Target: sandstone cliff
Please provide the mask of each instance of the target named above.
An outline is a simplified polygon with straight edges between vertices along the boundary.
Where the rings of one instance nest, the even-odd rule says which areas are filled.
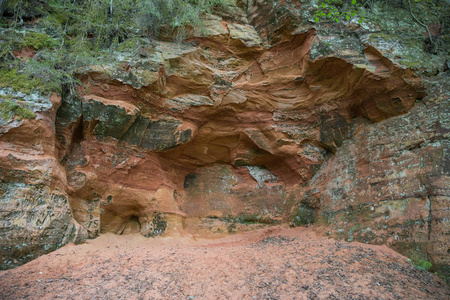
[[[422,29],[401,7],[389,13],[378,7],[373,12],[373,20],[360,25],[354,19],[342,24],[312,22],[313,5],[292,1],[251,1],[225,12],[204,16],[205,30],[192,30],[183,44],[155,40],[138,50],[123,48],[110,63],[92,65],[77,70],[81,85],[75,90],[66,89],[50,97],[27,95],[3,87],[1,94],[30,103],[36,118],[26,119],[2,114],[0,133],[0,233],[1,243],[0,256],[2,269],[14,267],[72,241],[78,243],[106,232],[121,234],[139,232],[145,236],[190,234],[197,235],[221,235],[272,224],[289,223],[295,226],[315,223],[318,230],[337,238],[388,245],[417,262],[429,261],[442,276],[449,276],[450,252],[449,103],[447,56],[443,52],[429,53],[423,49]]]

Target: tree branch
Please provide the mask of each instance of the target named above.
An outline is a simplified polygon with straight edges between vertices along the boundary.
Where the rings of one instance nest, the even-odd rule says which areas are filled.
[[[430,32],[428,28],[425,24],[418,20],[416,16],[414,14],[412,10],[411,0],[408,0],[410,11],[410,13],[413,18],[417,23],[426,28],[431,44],[433,43],[432,37]]]

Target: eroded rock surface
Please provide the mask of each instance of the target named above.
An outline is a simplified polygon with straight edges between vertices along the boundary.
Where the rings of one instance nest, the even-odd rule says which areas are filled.
[[[303,207],[320,206],[320,216],[318,222],[324,225],[329,235],[350,241],[355,240],[376,244],[387,244],[417,262],[430,260],[436,270],[448,277],[450,229],[449,217],[450,198],[449,155],[450,113],[447,87],[441,87],[439,82],[433,81],[428,83],[434,95],[426,98],[424,102],[416,105],[410,112],[404,115],[373,124],[362,120],[351,129],[353,137],[345,142],[337,151],[334,157],[323,164],[321,169],[310,182],[295,213],[294,222],[304,223],[310,214],[303,211]]]
[[[36,118],[32,120],[24,119],[20,120],[14,119],[9,122],[3,127],[5,131],[0,138],[0,269],[15,267],[56,249],[70,242],[83,243],[87,236],[86,231],[73,220],[68,200],[65,170],[58,162],[56,150],[55,117],[60,98],[54,95],[49,98],[43,100],[44,105],[36,108]]]
[[[380,28],[372,24],[360,26],[354,19],[340,26],[325,23],[312,25],[311,18],[312,7],[297,2],[269,4],[265,1],[257,1],[233,16],[205,16],[206,30],[192,32],[185,44],[154,41],[136,53],[118,53],[116,63],[88,67],[78,72],[82,84],[77,91],[65,91],[55,119],[56,103],[47,117],[26,122],[2,135],[5,168],[3,201],[9,212],[18,213],[13,208],[31,184],[42,196],[52,209],[58,228],[55,232],[63,244],[71,239],[71,213],[79,226],[77,236],[88,235],[91,239],[106,231],[121,234],[140,232],[145,236],[186,232],[197,234],[224,234],[270,224],[291,222],[296,225],[319,224],[334,237],[380,244],[386,243],[415,260],[430,260],[441,273],[448,274],[449,225],[448,198],[448,92],[431,88],[449,80],[445,74],[426,86],[436,97],[426,96],[426,89],[416,71],[407,64],[412,59],[397,47],[395,56],[389,55],[381,40]],[[30,167],[20,167],[40,157],[37,170],[49,178],[43,183],[28,183],[33,178]],[[40,126],[44,128],[31,139],[25,132]],[[441,66],[423,71],[430,73],[442,71]],[[25,248],[27,253],[41,254],[31,248]],[[12,192],[12,185],[20,186],[20,191]],[[7,232],[17,230],[6,224]],[[9,162],[20,153],[15,164]]]
[[[92,238],[102,231],[125,232],[138,231],[146,225],[155,213],[186,218],[218,218],[224,221],[243,219],[273,223],[286,222],[299,189],[315,174],[325,160],[332,156],[350,134],[354,117],[358,116],[375,121],[406,112],[423,93],[420,80],[411,70],[399,68],[391,64],[391,72],[377,74],[375,64],[385,63],[386,59],[376,52],[368,61],[363,51],[360,55],[367,65],[355,65],[336,56],[328,56],[314,59],[310,57],[312,42],[317,36],[312,29],[304,33],[291,35],[291,39],[264,50],[241,42],[239,55],[235,54],[236,44],[214,44],[218,36],[195,38],[196,46],[182,46],[168,43],[160,43],[152,49],[152,55],[139,59],[135,66],[160,64],[159,77],[147,85],[126,85],[108,72],[113,67],[92,68],[81,78],[89,87],[89,95],[80,90],[80,99],[67,98],[67,103],[78,101],[80,108],[76,119],[70,114],[73,105],[61,106],[58,134],[61,138],[61,152],[66,154],[62,159],[67,171],[70,199],[76,220],[86,228]],[[231,42],[241,35],[221,36]],[[245,31],[248,25],[235,27]],[[127,70],[138,73],[139,68]],[[71,140],[69,150],[67,140]]]
[[[63,119],[57,135],[76,142],[67,151],[67,143],[61,143],[61,153],[68,153],[62,160],[67,170],[71,202],[76,219],[87,228],[92,238],[102,231],[124,232],[138,231],[146,225],[155,213],[172,218],[217,218],[225,222],[232,220],[251,220],[257,222],[276,223],[289,221],[292,206],[300,190],[351,134],[355,116],[377,121],[407,112],[423,94],[421,83],[412,70],[397,67],[372,48],[362,47],[348,55],[337,53],[310,57],[316,46],[317,35],[314,28],[300,33],[291,32],[290,37],[271,47],[254,41],[255,30],[251,25],[230,24],[213,18],[209,22],[229,31],[214,30],[211,36],[192,37],[190,46],[156,42],[154,47],[143,50],[146,54],[130,58],[129,79],[134,78],[135,83],[122,81],[123,76],[113,75],[124,71],[113,71],[115,66],[90,67],[81,79],[90,89],[80,89],[79,118]],[[149,81],[138,76],[148,70],[158,73]],[[62,106],[61,116],[71,115],[63,111],[71,105]]]

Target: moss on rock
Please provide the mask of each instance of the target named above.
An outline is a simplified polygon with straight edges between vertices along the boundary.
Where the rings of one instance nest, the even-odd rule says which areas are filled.
[[[24,105],[19,102],[15,102],[11,100],[7,100],[3,102],[0,102],[0,117],[4,120],[8,120],[12,119],[16,117],[20,120],[24,118],[29,119],[34,119],[37,115],[31,110]],[[0,96],[1,100],[2,96]]]
[[[51,48],[56,46],[57,44],[56,40],[55,40],[48,35],[44,33],[34,32],[27,32],[23,39],[24,40],[19,41],[19,45],[25,47],[30,47],[35,49],[36,50],[40,50],[44,48]]]

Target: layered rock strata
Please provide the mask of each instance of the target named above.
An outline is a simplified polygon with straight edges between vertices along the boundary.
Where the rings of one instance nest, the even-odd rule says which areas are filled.
[[[3,117],[4,124],[0,140],[0,262],[2,269],[17,266],[70,242],[85,242],[88,233],[72,218],[67,191],[66,174],[57,157],[55,126],[55,117],[61,98],[53,94],[50,98],[35,97],[33,103],[39,103],[31,107],[37,116],[33,120],[13,118],[7,115]],[[29,97],[17,94],[11,91],[2,91],[9,95],[22,99],[26,103]]]
[[[92,238],[102,231],[131,232],[153,227],[155,216],[170,215],[175,218],[213,218],[232,220],[237,218],[274,223],[287,221],[298,190],[309,181],[325,160],[337,150],[351,133],[353,119],[358,116],[376,121],[407,112],[423,94],[420,79],[409,69],[404,70],[391,64],[372,48],[368,47],[346,60],[328,55],[311,59],[310,53],[317,35],[314,30],[292,36],[290,40],[265,49],[253,27],[224,24],[217,20],[216,26],[229,31],[207,37],[193,38],[190,46],[158,42],[154,48],[141,50],[147,54],[131,62],[127,70],[108,66],[91,68],[82,75],[83,86],[78,96],[67,98],[59,111],[57,134],[61,141],[60,158],[67,171],[70,199],[76,220],[86,228]],[[380,64],[385,67],[382,71],[376,71]],[[359,61],[358,65],[352,64],[353,59]]]
[[[148,237],[163,234],[223,234],[270,224],[290,222],[295,225],[318,223],[332,236],[371,243],[388,243],[400,252],[418,260],[430,260],[442,272],[448,269],[448,94],[442,90],[436,91],[437,98],[428,97],[415,106],[426,94],[421,80],[413,70],[388,57],[384,48],[372,37],[379,29],[364,29],[351,22],[340,28],[329,24],[312,27],[303,11],[284,3],[278,10],[260,1],[246,8],[248,18],[242,13],[234,16],[206,16],[206,29],[192,34],[185,44],[154,41],[152,46],[142,48],[137,52],[121,53],[116,63],[89,67],[78,72],[82,84],[77,91],[64,91],[60,106],[55,96],[50,109],[40,111],[36,120],[22,120],[0,137],[2,148],[2,183],[1,205],[4,236],[10,239],[2,249],[3,266],[13,266],[12,261],[25,253],[42,254],[26,242],[22,253],[9,251],[19,242],[13,222],[19,222],[38,239],[48,235],[50,240],[43,240],[45,252],[74,239],[93,238],[106,231],[121,234],[139,232]],[[27,211],[49,209],[44,221],[35,222],[17,209],[27,198],[24,193],[39,194],[39,200],[27,200]],[[45,228],[57,228],[49,234]]]

